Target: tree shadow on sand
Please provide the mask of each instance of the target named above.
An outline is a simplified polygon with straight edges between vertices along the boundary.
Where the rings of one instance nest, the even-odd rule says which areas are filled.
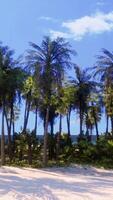
[[[110,196],[109,191],[108,193],[103,191],[103,188],[109,188],[113,190],[113,179],[111,180],[107,179],[103,177],[86,176],[86,180],[84,177],[84,179],[80,181],[74,178],[70,172],[70,177],[72,177],[71,184],[67,177],[67,180],[62,180],[62,177],[60,178],[60,174],[56,174],[59,176],[59,179],[57,181],[57,177],[45,178],[22,178],[17,175],[14,174],[10,175],[0,175],[0,195],[3,196],[11,192],[15,193],[15,195],[14,199],[22,200],[23,198],[27,200],[27,199],[32,200],[39,199],[58,200],[63,198],[58,198],[56,194],[57,191],[62,193],[62,191],[66,191],[68,195],[69,194],[74,193],[72,194],[76,196],[74,197],[81,197],[84,199],[91,199],[87,197],[88,192],[89,193],[94,195],[98,195],[103,199],[105,199],[105,197],[110,197],[108,198],[113,199],[113,196]],[[96,189],[98,189],[98,193],[97,191]],[[48,170],[47,173],[49,173]],[[47,171],[43,172],[44,173]]]

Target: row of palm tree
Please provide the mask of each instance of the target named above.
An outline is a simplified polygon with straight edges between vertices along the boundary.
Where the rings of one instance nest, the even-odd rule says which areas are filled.
[[[47,163],[48,132],[49,125],[51,129],[51,136],[54,136],[54,127],[55,119],[59,116],[59,130],[57,136],[57,154],[59,154],[60,142],[60,138],[62,131],[62,120],[63,116],[66,116],[67,122],[68,138],[70,139],[71,132],[70,130],[71,112],[75,110],[80,120],[80,138],[85,134],[89,138],[92,134],[95,126],[97,141],[99,138],[99,133],[98,124],[102,118],[102,114],[105,113],[106,117],[106,136],[109,131],[109,118],[111,121],[111,133],[113,136],[113,54],[106,49],[102,49],[102,55],[97,57],[97,62],[93,68],[83,69],[73,63],[71,57],[76,54],[68,42],[66,42],[63,38],[59,38],[52,40],[48,37],[44,37],[40,46],[34,43],[30,43],[30,50],[27,51],[25,57],[20,60],[14,60],[14,52],[7,47],[0,44],[0,106],[2,115],[1,126],[1,164],[4,165],[5,161],[5,133],[8,134],[8,145],[9,159],[12,159],[11,137],[15,132],[15,122],[19,116],[19,109],[22,105],[23,101],[25,105],[23,129],[22,132],[26,133],[27,131],[29,117],[31,112],[35,112],[35,120],[34,133],[37,134],[37,120],[39,115],[43,121],[44,131],[43,160],[44,167]],[[73,78],[66,78],[68,71],[72,69],[73,67],[75,71],[75,74]],[[86,127],[86,132],[83,131],[83,127],[84,123]],[[5,123],[7,128],[7,133],[5,131]]]

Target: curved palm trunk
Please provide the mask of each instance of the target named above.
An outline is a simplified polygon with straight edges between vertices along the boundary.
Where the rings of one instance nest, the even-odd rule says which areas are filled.
[[[46,116],[44,130],[44,146],[43,159],[43,164],[45,168],[47,165],[48,158],[47,157],[47,150],[48,136],[48,129],[49,115],[49,107],[48,105],[46,112]]]
[[[4,118],[5,110],[5,106],[3,102],[2,115],[2,123],[1,136],[1,165],[4,165],[5,163],[5,141],[4,128]]]

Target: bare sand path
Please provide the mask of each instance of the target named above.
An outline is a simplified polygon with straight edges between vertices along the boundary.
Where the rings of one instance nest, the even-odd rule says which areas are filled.
[[[113,170],[107,170],[92,168],[86,168],[78,166],[72,166],[74,167],[62,168],[54,168],[43,170],[34,169],[30,168],[24,168],[4,167],[0,168],[0,200],[113,200]]]

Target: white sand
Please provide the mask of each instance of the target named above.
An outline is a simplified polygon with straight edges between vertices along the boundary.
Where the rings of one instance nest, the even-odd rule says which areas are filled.
[[[0,168],[0,200],[113,200],[113,171],[109,171],[101,169],[89,168],[85,168],[77,166],[74,166],[69,168],[55,168],[43,170],[31,169],[23,168],[23,169],[11,167],[4,167]]]

